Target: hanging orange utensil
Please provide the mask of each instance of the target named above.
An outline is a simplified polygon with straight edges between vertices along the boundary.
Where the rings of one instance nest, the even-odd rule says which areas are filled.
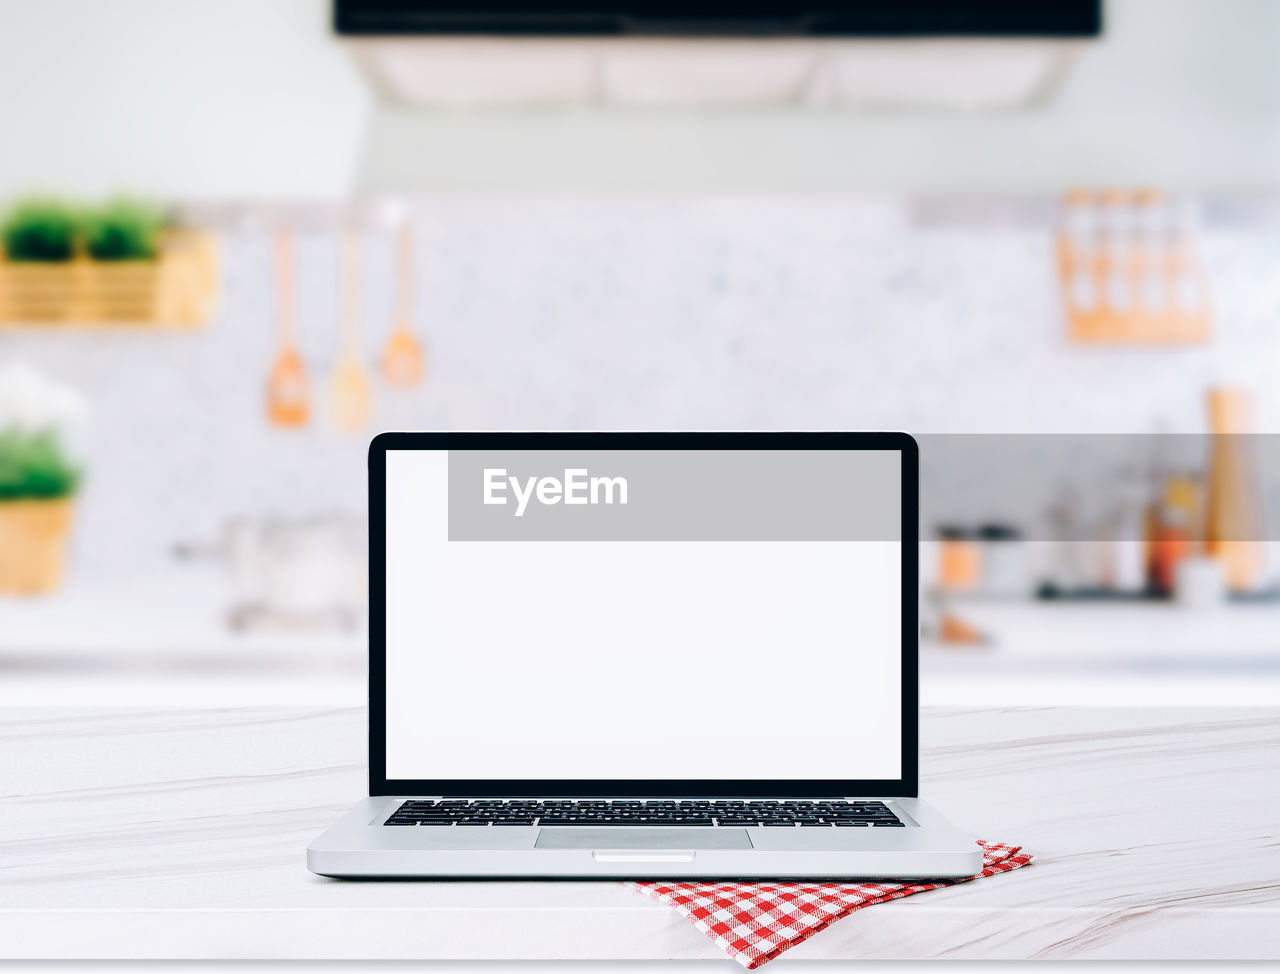
[[[391,387],[409,388],[421,383],[425,373],[425,350],[412,331],[411,324],[413,261],[413,242],[411,222],[406,219],[399,236],[398,285],[398,306],[397,317],[382,355],[381,370],[384,381]]]
[[[344,234],[342,252],[343,311],[342,332],[342,345],[331,385],[331,407],[336,427],[345,432],[354,432],[367,425],[372,415],[372,389],[371,380],[362,360],[357,329],[358,309],[357,286],[357,252],[352,233]]]
[[[306,425],[310,416],[310,391],[306,368],[296,344],[292,244],[288,231],[281,231],[277,236],[276,269],[280,344],[267,380],[267,395],[268,417],[271,424],[283,428],[298,428]]]

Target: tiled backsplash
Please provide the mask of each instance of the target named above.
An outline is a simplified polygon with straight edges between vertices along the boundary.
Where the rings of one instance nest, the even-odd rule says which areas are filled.
[[[1203,430],[1203,388],[1212,381],[1233,381],[1257,392],[1260,431],[1280,432],[1280,398],[1273,381],[1280,359],[1280,236],[1265,230],[1210,229],[1202,239],[1217,311],[1214,344],[1184,349],[1084,348],[1067,344],[1053,269],[1051,236],[1046,226],[920,227],[905,202],[859,199],[565,199],[424,200],[417,208],[416,323],[432,357],[426,385],[408,394],[378,390],[375,425],[380,428],[904,428],[918,432],[1135,432]],[[223,242],[225,287],[220,314],[202,334],[0,332],[0,358],[19,357],[79,386],[94,402],[89,478],[77,542],[77,570],[83,574],[143,572],[166,567],[175,541],[210,537],[228,516],[364,509],[364,438],[334,432],[322,409],[338,336],[338,246],[334,234],[309,233],[298,244],[299,309],[304,352],[317,385],[319,420],[302,433],[276,431],[266,425],[262,391],[276,343],[273,249],[266,235],[244,232]],[[373,230],[365,236],[362,328],[371,361],[390,327],[393,305],[393,240]]]

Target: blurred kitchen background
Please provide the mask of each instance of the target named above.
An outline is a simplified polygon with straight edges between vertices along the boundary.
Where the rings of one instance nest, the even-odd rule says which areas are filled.
[[[0,701],[55,703],[359,702],[364,696],[364,447],[377,429],[906,429],[921,437],[924,464],[922,693],[925,703],[1272,703],[1280,692],[1280,246],[1280,6],[1268,0],[1108,0],[1097,31],[1089,2],[1026,4],[1041,14],[958,38],[882,36],[818,43],[697,37],[586,42],[403,35],[405,3],[341,3],[338,18],[328,0],[0,1],[0,184],[6,252],[0,276]]]

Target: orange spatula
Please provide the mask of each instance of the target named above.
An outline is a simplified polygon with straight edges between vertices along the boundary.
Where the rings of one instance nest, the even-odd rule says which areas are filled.
[[[342,252],[343,307],[342,344],[330,391],[331,409],[336,427],[345,432],[354,432],[368,424],[372,412],[372,390],[370,377],[362,360],[357,327],[358,314],[357,287],[357,256],[355,240],[350,232],[344,236]]]
[[[381,370],[384,381],[391,387],[410,388],[421,382],[425,372],[425,354],[422,345],[411,331],[413,252],[412,226],[407,219],[400,232],[398,271],[398,307],[397,318],[382,354]]]
[[[308,378],[305,366],[296,344],[294,315],[292,243],[288,231],[281,231],[278,236],[276,249],[278,310],[280,333],[280,345],[267,380],[267,401],[269,421],[275,426],[285,428],[298,428],[306,425],[310,415],[310,395]]]

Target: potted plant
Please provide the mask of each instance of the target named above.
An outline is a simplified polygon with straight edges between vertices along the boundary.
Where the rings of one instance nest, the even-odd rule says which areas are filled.
[[[79,207],[48,197],[30,197],[11,207],[0,221],[0,322],[21,324],[52,322],[190,327],[202,325],[209,319],[217,286],[217,249],[208,233],[173,226],[166,212],[156,204],[121,196],[97,206]]]
[[[162,209],[149,203],[120,196],[104,205],[86,210],[81,223],[83,245],[87,255],[85,299],[87,316],[96,320],[152,321],[161,316],[168,303],[166,286],[172,275],[164,275],[165,265],[161,258],[169,221]]]
[[[81,470],[69,454],[65,436],[86,410],[75,392],[53,383],[31,368],[11,367],[0,371],[0,593],[30,595],[47,592],[57,587],[63,575],[76,491],[81,481]]]
[[[11,207],[0,222],[0,240],[3,244],[3,273],[0,277],[0,305],[6,306],[9,317],[37,322],[67,320],[74,312],[76,288],[76,256],[79,218],[75,209],[63,201],[46,197],[31,197]]]

